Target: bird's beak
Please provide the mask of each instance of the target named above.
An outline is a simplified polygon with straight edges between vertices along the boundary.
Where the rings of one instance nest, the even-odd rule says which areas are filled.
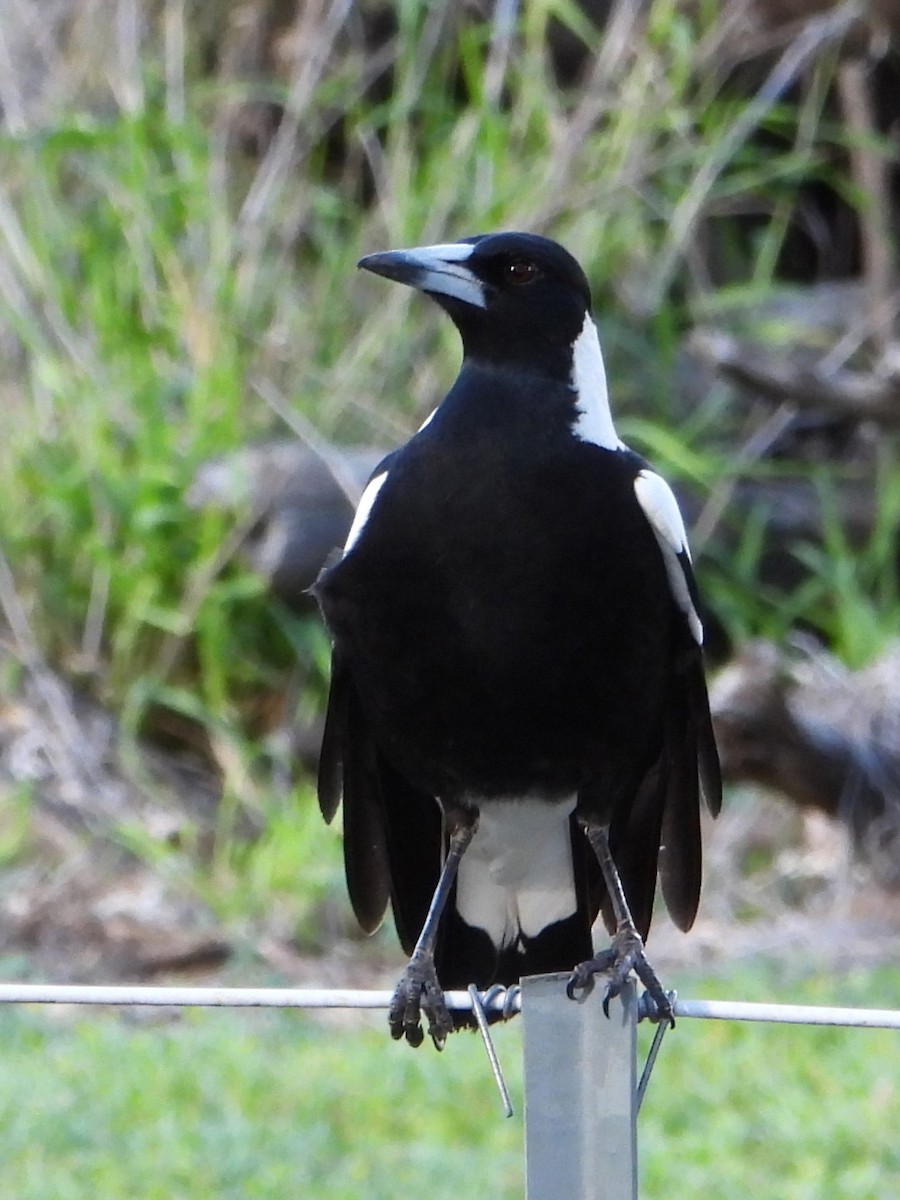
[[[449,297],[477,308],[486,308],[484,284],[465,263],[476,247],[469,243],[453,243],[372,254],[360,259],[358,266],[364,269],[438,297]]]

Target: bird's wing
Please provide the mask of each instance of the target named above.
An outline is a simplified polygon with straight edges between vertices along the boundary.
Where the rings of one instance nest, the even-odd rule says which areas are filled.
[[[389,452],[374,468],[359,499],[340,557],[346,556],[358,542],[371,515],[377,499],[392,469],[400,458],[406,447],[402,446]],[[428,424],[427,419],[421,428]]]
[[[376,769],[384,816],[391,889],[391,902],[398,937],[405,952],[411,955],[422,929],[439,880],[446,844],[443,815],[436,797],[412,784],[381,752],[376,753]]]
[[[686,532],[677,501],[670,487],[662,477],[645,467],[636,476],[634,486],[637,499],[651,526],[661,550],[673,596],[687,623],[689,631],[698,645],[702,645],[703,629],[697,608],[697,595]]]
[[[703,631],[698,612],[697,592],[684,525],[675,497],[663,479],[645,467],[635,478],[635,493],[660,547],[675,606],[681,618],[676,624],[672,666],[664,708],[663,737],[660,756],[640,786],[633,805],[622,811],[610,834],[616,861],[639,930],[645,935],[650,921],[657,866],[667,907],[677,926],[686,930],[693,923],[699,899],[701,877],[700,798],[701,789],[711,814],[717,815],[721,804],[721,776],[709,710],[702,654]]]
[[[700,783],[710,811],[716,816],[722,799],[718,759],[711,725],[700,648],[685,638],[670,675],[664,700],[662,740],[658,757],[642,780],[631,804],[617,807],[610,830],[610,845],[636,927],[644,938],[649,930],[658,871],[666,906],[676,925],[686,931],[693,923],[699,902],[702,868],[700,824]],[[615,922],[608,896],[603,901],[603,915],[608,928],[614,932]]]
[[[696,740],[700,781],[709,812],[715,817],[721,808],[721,775],[709,710],[702,655],[703,629],[698,610],[698,595],[684,523],[675,496],[664,479],[646,467],[637,474],[634,485],[638,501],[649,521],[661,551],[674,601],[685,622],[677,641],[676,677],[682,680],[683,700],[692,718],[693,735]]]
[[[423,924],[439,875],[443,849],[442,814],[435,798],[417,788],[392,766],[379,746],[363,712],[351,678],[338,649],[332,659],[332,676],[319,766],[318,787],[320,809],[329,823],[343,800],[343,838],[346,880],[353,910],[363,930],[370,934],[380,926],[390,898],[401,945],[410,954]]]
[[[343,799],[343,841],[347,885],[355,915],[365,932],[372,933],[381,925],[390,894],[390,871],[379,783],[375,769],[375,750],[348,671],[336,650],[332,659],[332,675],[319,764],[318,783],[319,805],[326,820],[330,823]]]
[[[358,539],[370,515],[376,499],[388,476],[388,469],[383,462],[373,474],[366,485],[356,509],[345,543],[343,553],[347,554],[352,548]]]

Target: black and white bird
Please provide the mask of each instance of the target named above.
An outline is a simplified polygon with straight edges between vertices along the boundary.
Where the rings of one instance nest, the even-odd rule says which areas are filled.
[[[670,487],[615,434],[588,281],[574,257],[553,241],[523,233],[498,233],[447,244],[369,255],[359,266],[427,293],[451,316],[463,340],[463,366],[448,395],[408,442],[383,460],[366,486],[339,561],[323,570],[314,590],[333,638],[332,678],[320,761],[319,798],[329,821],[343,799],[345,872],[352,905],[364,930],[375,930],[391,903],[400,940],[411,958],[394,994],[389,1019],[393,1036],[421,1043],[423,1011],[438,1045],[454,1026],[441,989],[514,983],[527,974],[572,970],[570,993],[608,970],[607,1002],[634,968],[667,1018],[672,1008],[643,953],[658,877],[675,924],[687,930],[695,919],[701,884],[700,795],[715,815],[722,790],[704,677],[697,597],[683,521]],[[591,928],[600,912],[613,936],[611,948],[594,955]]]

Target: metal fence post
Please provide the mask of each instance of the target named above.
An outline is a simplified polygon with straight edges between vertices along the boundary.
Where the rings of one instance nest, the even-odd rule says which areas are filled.
[[[621,997],[611,1003],[609,1020],[602,1011],[602,980],[583,1004],[570,1001],[565,994],[566,973],[523,978],[525,1128],[527,1200],[637,1200],[636,1075],[636,1041],[637,1005],[634,987],[628,984]]]

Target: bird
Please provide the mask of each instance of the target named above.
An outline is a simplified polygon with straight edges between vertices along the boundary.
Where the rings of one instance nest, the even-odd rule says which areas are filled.
[[[390,904],[400,942],[409,958],[392,996],[388,1016],[391,1035],[416,1047],[424,1040],[423,1015],[437,1048],[472,1016],[448,1011],[445,989],[515,985],[524,975],[569,972],[568,994],[577,998],[606,972],[605,1010],[634,970],[656,1005],[658,1020],[672,1020],[672,1005],[644,951],[658,882],[675,925],[689,930],[697,911],[701,882],[700,796],[715,816],[721,805],[721,780],[706,687],[699,602],[684,523],[669,485],[615,433],[589,281],[574,256],[548,237],[500,231],[447,243],[369,254],[358,266],[430,296],[449,315],[462,340],[462,366],[446,397],[407,442],[383,458],[364,489],[342,550],[323,568],[313,588],[332,641],[331,676],[318,773],[319,808],[330,823],[342,802],[344,862],[350,902],[363,931],[377,930]],[[613,941],[595,954],[591,930],[601,913]]]

